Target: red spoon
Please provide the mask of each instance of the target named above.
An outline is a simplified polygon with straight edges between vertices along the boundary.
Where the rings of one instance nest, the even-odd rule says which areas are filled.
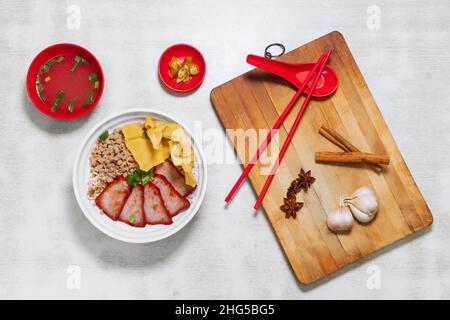
[[[315,65],[315,63],[288,63],[254,55],[247,55],[247,63],[279,76],[286,80],[298,88],[300,88],[308,75]],[[324,97],[329,95],[336,90],[338,83],[338,79],[332,68],[328,66],[325,66],[312,94],[315,97]],[[304,91],[310,91],[310,87],[312,83],[312,78],[307,84]]]

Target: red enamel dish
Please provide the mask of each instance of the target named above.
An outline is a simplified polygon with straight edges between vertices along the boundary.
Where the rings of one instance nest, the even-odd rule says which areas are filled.
[[[91,112],[97,105],[102,96],[104,85],[104,78],[102,69],[100,64],[93,54],[84,48],[74,44],[64,43],[53,45],[45,49],[36,56],[29,67],[27,75],[26,84],[28,95],[34,106],[45,115],[60,120],[73,120],[84,116]],[[56,110],[52,112],[52,105],[60,91],[65,92]],[[59,61],[52,64],[48,71],[43,71],[42,67],[52,59]],[[79,63],[72,73],[71,70],[75,63],[75,56],[83,58],[83,63]],[[43,86],[41,93],[37,90],[39,81]],[[72,112],[69,111],[69,104],[73,107]],[[37,80],[39,75],[41,80]],[[40,97],[44,97],[45,101]]]
[[[158,67],[159,76],[162,83],[171,90],[184,93],[194,90],[201,85],[204,78],[206,70],[206,66],[204,58],[198,50],[192,46],[187,44],[178,44],[171,46],[164,51],[159,60]],[[184,60],[186,57],[191,56],[194,63],[199,66],[199,73],[191,78],[187,83],[177,83],[175,78],[171,78],[169,73],[170,73],[169,63],[174,56]]]

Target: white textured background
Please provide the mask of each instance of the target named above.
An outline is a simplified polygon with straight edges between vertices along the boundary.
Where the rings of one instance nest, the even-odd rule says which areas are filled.
[[[271,298],[294,299],[333,298],[450,298],[450,219],[449,215],[450,173],[449,95],[450,91],[450,3],[446,1],[290,1],[286,0],[250,1],[234,0],[220,1],[10,1],[0,0],[0,298]],[[228,210],[223,207],[223,197],[242,170],[239,165],[209,165],[209,187],[202,209],[189,225],[173,237],[155,244],[135,245],[120,243],[102,234],[91,225],[77,206],[71,186],[71,171],[76,149],[87,131],[104,118],[127,108],[150,107],[162,110],[182,119],[189,125],[200,119],[204,128],[222,128],[208,98],[212,88],[251,68],[244,61],[248,53],[260,53],[268,43],[283,42],[289,50],[333,30],[343,33],[394,136],[435,218],[434,225],[430,230],[372,256],[308,288],[298,284],[263,214],[253,215],[251,208],[255,198],[249,184],[245,184]],[[91,50],[101,60],[106,79],[105,90],[100,106],[89,117],[70,123],[53,121],[41,115],[28,103],[24,83],[27,69],[34,56],[47,46],[59,42],[74,42]],[[204,53],[208,68],[205,82],[194,94],[184,97],[171,96],[160,85],[156,75],[157,61],[165,47],[178,42],[192,43]],[[67,6],[78,5],[82,15],[80,29],[67,29]],[[81,289],[69,290],[66,284],[70,264],[81,267]],[[365,11],[371,4],[381,8],[381,29],[371,29],[365,25],[370,15]],[[367,287],[368,268],[373,265],[380,267],[381,289]]]

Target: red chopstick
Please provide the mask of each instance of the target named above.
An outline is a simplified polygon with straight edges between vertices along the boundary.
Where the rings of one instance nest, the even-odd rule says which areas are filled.
[[[287,148],[295,132],[297,127],[308,104],[314,89],[326,64],[327,64],[328,59],[331,54],[332,50],[329,50],[327,54],[324,59],[323,64],[322,61],[319,71],[315,77],[305,100],[302,105],[298,114],[295,120],[281,149],[276,161],[260,193],[254,206],[255,209],[258,209],[264,197],[277,170]]]
[[[249,172],[253,167],[256,162],[259,158],[261,153],[264,151],[271,139],[275,130],[279,129],[283,121],[296,102],[310,80],[321,63],[326,56],[322,54],[315,64],[313,68],[309,73],[302,85],[297,91],[290,101],[269,132],[265,139],[261,144],[251,159],[227,196],[225,200],[227,202],[229,202]]]

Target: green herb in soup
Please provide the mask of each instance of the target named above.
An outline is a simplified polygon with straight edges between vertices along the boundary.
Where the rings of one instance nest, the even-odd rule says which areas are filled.
[[[89,92],[87,93],[86,94],[86,100],[82,103],[82,107],[83,106],[85,107],[90,105],[94,100],[94,94],[93,92]]]
[[[40,98],[43,102],[46,102],[46,98],[43,92],[38,92],[38,94]]]
[[[44,64],[40,70],[39,72],[40,74],[48,72],[50,69],[49,65],[45,64]]]
[[[57,111],[62,100],[65,94],[64,91],[60,90],[56,95],[54,102],[52,103],[51,110],[52,112],[56,112]]]
[[[68,111],[72,113],[74,109],[75,102],[78,98],[78,96],[74,98],[70,100],[69,99],[68,106]]]
[[[37,85],[37,89],[39,93],[42,93],[45,87],[44,86],[42,83],[38,83]]]
[[[70,70],[71,72],[75,72],[78,66],[81,61],[82,58],[80,56],[76,55],[74,59],[75,62]]]

